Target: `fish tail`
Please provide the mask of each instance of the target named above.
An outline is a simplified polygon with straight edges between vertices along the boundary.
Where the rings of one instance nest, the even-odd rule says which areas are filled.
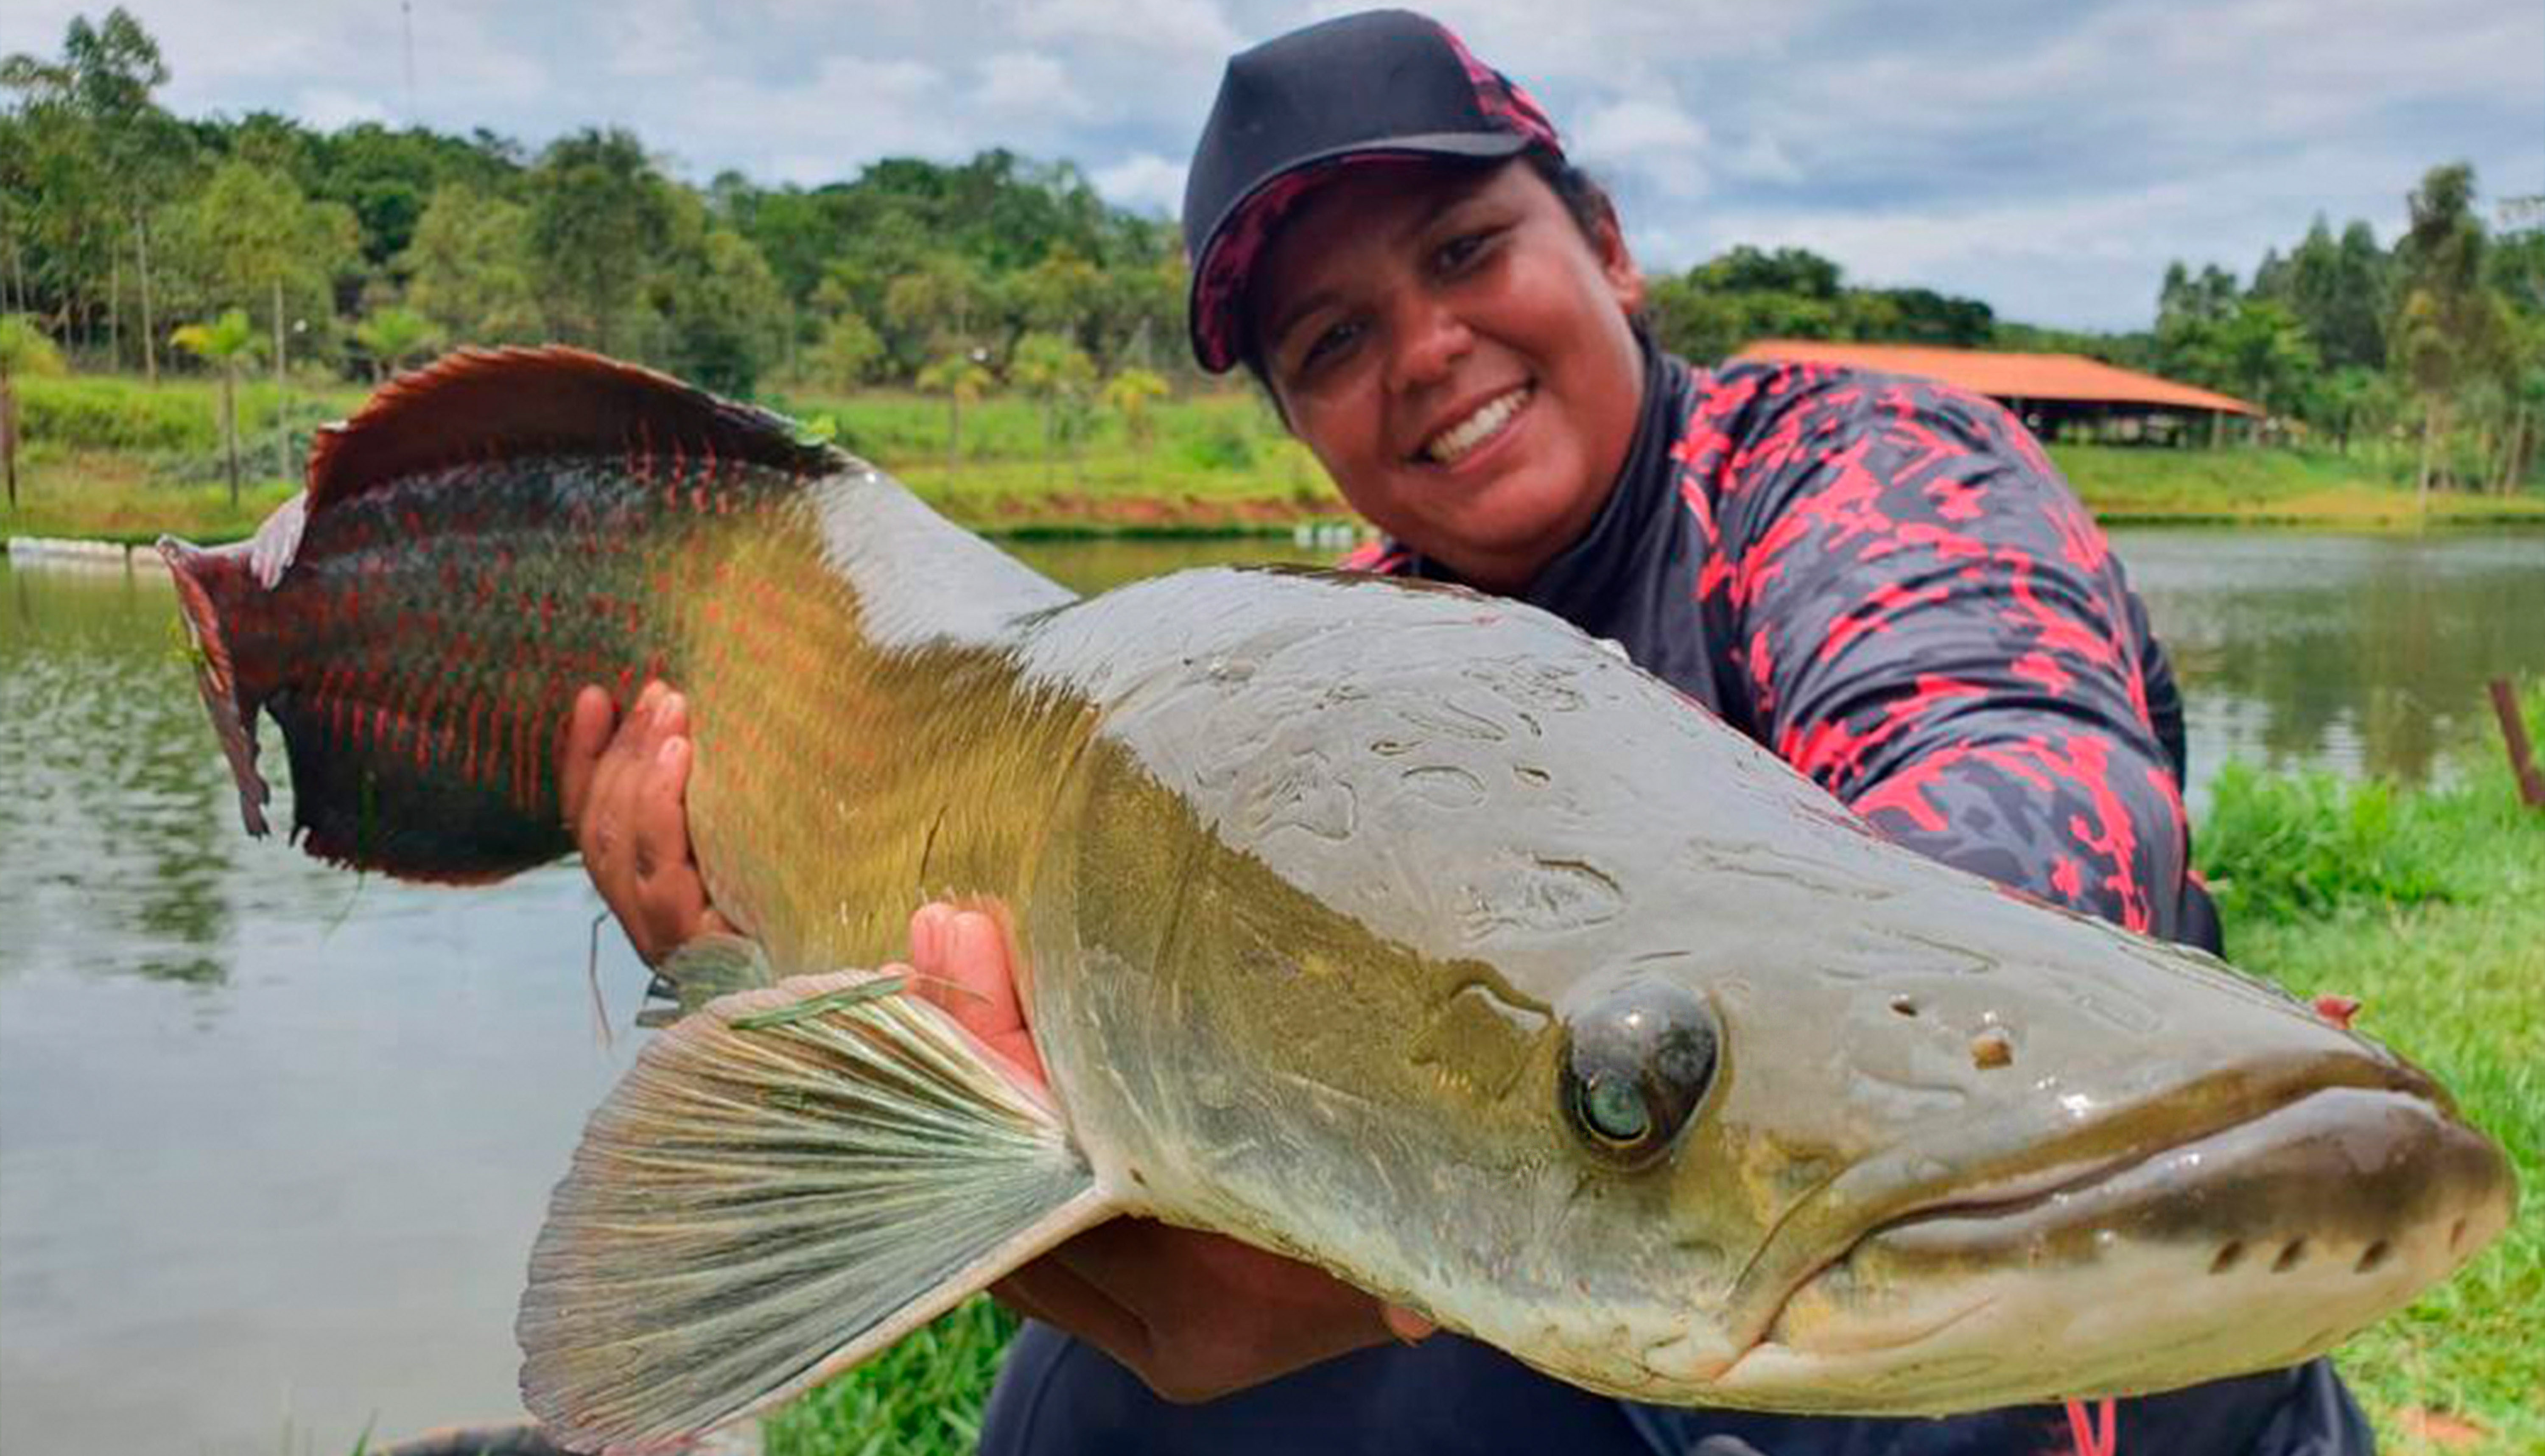
[[[433,751],[434,725],[385,703],[352,702],[329,692],[304,648],[303,605],[267,584],[282,571],[272,557],[278,532],[273,522],[255,540],[212,549],[166,537],[158,548],[169,565],[192,649],[197,684],[236,785],[243,824],[253,836],[267,835],[272,789],[260,766],[257,726],[260,712],[280,727],[290,771],[294,838],[312,854],[331,862],[425,881],[476,884],[559,857],[572,844],[552,807],[492,773],[474,781],[454,775]],[[297,502],[276,517],[297,526]],[[543,754],[553,750],[543,739],[526,749]]]
[[[563,1445],[596,1452],[676,1451],[708,1430],[844,1371],[1047,1249],[1117,1212],[1047,1101],[1016,1069],[932,1006],[902,993],[899,978],[844,971],[723,997],[654,1040],[592,1119],[535,1246],[518,1323],[525,1402]]]
[[[225,606],[239,602],[255,585],[245,554],[234,549],[205,550],[172,536],[163,536],[157,545],[176,586],[182,617],[191,642],[196,681],[236,782],[243,823],[250,834],[263,838],[270,830],[264,810],[272,791],[257,767],[258,749],[253,729],[259,701],[241,683],[226,624]]]

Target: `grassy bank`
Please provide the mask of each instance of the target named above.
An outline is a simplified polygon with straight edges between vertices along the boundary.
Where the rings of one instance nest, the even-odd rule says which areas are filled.
[[[2199,857],[2220,894],[2232,960],[2303,994],[2340,993],[2362,1001],[2357,1027],[2397,1048],[2441,1079],[2468,1116],[2510,1150],[2526,1197],[2509,1233],[2459,1276],[2346,1344],[2338,1359],[2377,1423],[2387,1452],[2497,1456],[2545,1451],[2545,1417],[2534,1398],[2545,1386],[2545,1349],[2536,1342],[2537,1313],[2545,1303],[2545,813],[2521,808],[2497,742],[2474,748],[2455,787],[2407,795],[2379,784],[2228,772],[2216,783]],[[2530,727],[2545,721],[2545,691],[2529,690],[2525,709]]]
[[[1274,527],[1349,514],[1315,462],[1253,392],[1231,390],[1154,404],[1138,431],[1112,411],[1090,410],[1056,420],[1033,400],[1006,395],[963,406],[958,433],[944,399],[881,390],[850,396],[779,390],[766,401],[889,469],[955,520],[985,529],[1224,530]],[[207,541],[243,535],[294,487],[298,455],[315,426],[358,409],[364,389],[312,382],[285,391],[261,377],[241,389],[242,451],[249,482],[237,509],[228,504],[212,381],[175,378],[152,388],[125,376],[25,378],[21,508],[0,518],[0,533],[146,541],[167,530]],[[2244,447],[2181,450],[2061,445],[2051,452],[2091,507],[2108,521],[2292,522],[2340,526],[2414,526],[2423,519],[2402,461]],[[2506,498],[2441,493],[2428,502],[2428,519],[2444,523],[2525,520],[2545,524],[2545,495],[2532,491]]]
[[[2435,491],[2424,504],[2412,488],[2412,463],[2407,452],[2347,455],[2281,448],[2229,447],[2186,449],[2059,445],[2049,452],[2096,517],[2110,523],[2299,524],[2339,527],[2414,526],[2424,518],[2443,524],[2472,524],[2503,520],[2545,524],[2545,495],[2532,490],[2507,496]]]
[[[2532,1400],[2545,1385],[2545,1351],[2534,1339],[2535,1313],[2545,1301],[2545,814],[2521,808],[2496,744],[2469,745],[2452,787],[2407,794],[2384,785],[2231,769],[2220,776],[2202,833],[2201,861],[2231,926],[2231,957],[2304,995],[2337,991],[2364,1002],[2357,1025],[2432,1071],[2454,1092],[2466,1115],[2508,1147],[2529,1196],[2510,1232],[2456,1278],[2345,1344],[2337,1359],[2394,1456],[2507,1456],[2545,1450],[2545,1418]],[[769,1456],[835,1456],[873,1451],[969,1451],[1009,1321],[976,1299],[878,1362],[810,1395],[768,1425]],[[2528,692],[2529,722],[2545,724],[2545,691]]]
[[[944,400],[877,390],[852,397],[775,393],[766,402],[881,465],[958,522],[981,528],[1250,529],[1349,515],[1306,450],[1285,436],[1268,407],[1254,395],[1231,391],[1160,403],[1137,435],[1115,414],[1087,412],[1050,435],[1054,423],[1037,402],[1013,396],[965,404],[956,434]],[[76,376],[24,379],[20,508],[0,514],[0,534],[148,541],[165,530],[207,541],[243,536],[296,486],[302,449],[315,427],[358,409],[367,391],[356,388],[280,390],[268,380],[243,386],[239,406],[244,486],[238,508],[229,505],[217,412],[218,387],[207,379],[167,380],[154,388],[129,377]]]

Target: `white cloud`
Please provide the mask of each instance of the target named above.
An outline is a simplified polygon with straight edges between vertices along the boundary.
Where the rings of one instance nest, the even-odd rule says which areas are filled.
[[[1572,155],[1596,171],[1634,174],[1662,198],[1683,202],[1709,192],[1709,176],[1702,156],[1707,144],[1707,127],[1674,104],[1649,97],[1629,97],[1594,108],[1568,139]]]
[[[1052,41],[1089,41],[1154,52],[1220,59],[1251,41],[1233,30],[1212,0],[1028,0],[1018,19],[1018,31],[1027,38]]]
[[[1731,148],[1718,151],[1719,163],[1725,174],[1745,180],[1774,184],[1790,184],[1802,181],[1804,174],[1771,132],[1753,131]]]
[[[980,78],[974,97],[984,109],[1002,116],[1029,121],[1078,120],[1090,115],[1089,102],[1074,89],[1064,68],[1049,55],[1006,50],[985,57],[976,65]]]
[[[709,50],[706,33],[690,0],[620,0],[604,12],[603,40],[611,68],[624,75],[643,78],[672,76],[690,69]]]
[[[1145,151],[1094,171],[1089,178],[1101,196],[1114,203],[1139,210],[1158,210],[1173,218],[1181,213],[1188,169],[1186,165]]]
[[[1693,152],[1705,146],[1707,128],[1673,103],[1635,96],[1592,110],[1573,134],[1573,150],[1592,160],[1628,159],[1646,152]]]

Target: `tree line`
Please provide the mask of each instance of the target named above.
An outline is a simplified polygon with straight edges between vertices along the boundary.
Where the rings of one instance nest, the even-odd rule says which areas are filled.
[[[580,130],[534,152],[484,129],[462,136],[362,122],[324,133],[278,115],[178,120],[154,99],[170,74],[154,40],[122,8],[70,23],[60,56],[10,55],[0,66],[0,313],[30,314],[79,361],[153,374],[166,365],[171,325],[242,311],[265,361],[281,371],[298,360],[357,372],[392,367],[441,345],[562,341],[655,364],[723,390],[747,391],[773,370],[846,386],[1009,366],[1029,336],[1046,335],[1027,354],[1076,353],[1094,375],[1137,364],[1170,368],[1182,350],[1183,270],[1173,225],[1107,205],[1077,168],[992,149],[958,165],[890,159],[837,185],[767,188],[729,171],[699,189],[672,179],[627,130]]]
[[[773,377],[838,389],[893,383],[944,395],[951,412],[1001,382],[1044,398],[1057,433],[1102,389],[1146,398],[1189,369],[1183,345],[1184,265],[1174,224],[1105,203],[1077,167],[991,149],[957,164],[891,158],[820,187],[765,186],[730,171],[698,188],[671,177],[627,130],[586,128],[534,151],[483,128],[464,136],[364,122],[322,132],[278,115],[177,119],[155,99],[170,74],[153,38],[123,9],[69,24],[59,55],[0,59],[0,315],[23,314],[81,363],[157,375],[182,325],[196,354],[232,372],[247,359],[377,375],[446,345],[562,341],[644,361],[732,393]],[[2419,433],[2425,475],[2523,476],[2545,405],[2545,229],[2493,231],[2478,212],[2470,168],[2435,167],[2412,195],[2412,225],[2390,248],[2356,220],[2337,234],[2323,221],[2245,280],[2216,264],[2169,269],[2148,330],[2117,334],[2059,333],[1996,318],[1987,303],[1924,288],[1851,286],[1836,263],[1803,249],[1742,247],[1649,283],[1649,320],[1667,347],[1709,361],[1765,336],[2076,352],[2241,394],[2339,448],[2365,434]]]
[[[2423,486],[2448,482],[2507,489],[2531,471],[2545,420],[2545,227],[2490,227],[2479,209],[2474,169],[2459,162],[2430,168],[2407,198],[2409,222],[2391,246],[2380,244],[2370,223],[2352,219],[2337,234],[2321,214],[2288,252],[2268,248],[2247,281],[2218,264],[2170,266],[2161,286],[2154,330],[2134,343],[2147,368],[2242,396],[2344,452],[2363,435],[2407,436],[2418,447],[2417,474]]]

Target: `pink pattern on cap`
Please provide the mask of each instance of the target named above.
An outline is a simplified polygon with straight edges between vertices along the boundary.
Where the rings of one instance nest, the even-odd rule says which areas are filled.
[[[1366,152],[1326,159],[1276,177],[1239,204],[1236,214],[1220,229],[1195,283],[1192,306],[1195,317],[1202,322],[1201,337],[1210,357],[1204,362],[1213,370],[1228,368],[1235,361],[1235,321],[1248,276],[1272,230],[1303,198],[1333,172],[1348,165],[1413,160],[1413,154],[1398,152]]]
[[[1454,33],[1435,22],[1436,29],[1459,59],[1475,89],[1477,102],[1485,114],[1506,123],[1513,130],[1561,154],[1562,148],[1554,126],[1541,108],[1521,87],[1474,56]]]

